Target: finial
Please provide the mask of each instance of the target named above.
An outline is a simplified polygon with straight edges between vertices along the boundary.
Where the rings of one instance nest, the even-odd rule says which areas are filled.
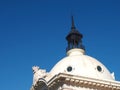
[[[71,30],[76,29],[74,24],[74,20],[73,16],[71,16],[72,22],[72,23],[71,29],[73,29]]]

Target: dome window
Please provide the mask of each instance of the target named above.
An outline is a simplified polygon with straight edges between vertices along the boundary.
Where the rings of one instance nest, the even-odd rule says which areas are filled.
[[[70,66],[68,66],[67,69],[68,72],[71,72],[72,71],[72,67]]]
[[[97,69],[100,73],[102,70],[101,66],[97,66]]]

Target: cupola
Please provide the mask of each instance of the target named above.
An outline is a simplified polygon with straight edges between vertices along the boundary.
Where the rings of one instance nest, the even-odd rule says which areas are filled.
[[[82,44],[82,40],[83,36],[76,28],[74,23],[74,19],[73,16],[71,17],[72,21],[71,30],[67,36],[66,35],[66,39],[68,43],[68,45],[66,49],[67,52],[72,49],[80,49],[85,50],[84,46]]]

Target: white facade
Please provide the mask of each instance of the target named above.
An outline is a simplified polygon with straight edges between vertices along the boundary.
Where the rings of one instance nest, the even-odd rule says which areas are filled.
[[[31,89],[32,90],[120,90],[120,82],[114,80],[114,78],[112,74],[110,74],[109,70],[101,63],[97,60],[91,57],[84,54],[84,50],[80,49],[72,49],[67,52],[68,56],[59,61],[53,68],[50,72],[47,73],[45,70],[40,69],[36,66],[33,67],[34,75],[33,81],[33,85]]]
[[[94,58],[87,55],[85,55],[85,51],[83,47],[82,48],[82,43],[81,38],[82,40],[82,34],[79,33],[75,28],[73,18],[72,19],[72,26],[71,31],[68,35],[67,37],[68,43],[68,48],[67,46],[68,51],[67,52],[67,56],[61,60],[52,68],[50,72],[46,72],[46,70],[41,69],[37,66],[34,66],[33,69],[33,83],[31,89],[32,90],[120,90],[120,83],[119,81],[115,81],[114,73],[111,74],[109,70],[100,62]]]

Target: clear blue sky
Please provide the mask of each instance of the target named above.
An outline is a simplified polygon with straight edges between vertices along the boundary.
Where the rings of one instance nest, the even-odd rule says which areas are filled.
[[[111,72],[115,72],[116,79],[120,81],[120,0],[27,0],[1,0],[0,3],[0,62],[0,90],[27,90],[31,87],[32,81],[32,66],[37,65],[41,68],[50,71],[53,66],[61,59],[67,55],[65,50],[67,45],[65,37],[70,30],[71,24],[71,14],[74,15],[75,24],[77,29],[84,35],[83,42],[86,48],[86,54],[90,55],[90,56],[94,57],[104,64]]]

